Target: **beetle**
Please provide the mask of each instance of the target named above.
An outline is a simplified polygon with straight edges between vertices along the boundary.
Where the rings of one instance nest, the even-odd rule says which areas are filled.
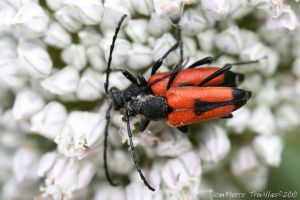
[[[106,120],[104,146],[104,153],[103,151],[105,175],[110,184],[116,186],[117,184],[113,182],[108,171],[107,158],[107,148],[108,130],[110,123],[110,115],[112,108],[119,111],[123,116],[123,120],[127,125],[127,129],[131,151],[136,168],[140,176],[144,183],[150,190],[154,191],[154,188],[148,183],[139,166],[136,152],[132,140],[132,134],[130,126],[130,118],[141,114],[145,118],[142,122],[140,127],[141,131],[145,130],[150,121],[165,120],[169,126],[178,128],[185,133],[189,124],[196,123],[217,118],[232,117],[231,113],[246,104],[251,96],[251,92],[236,88],[245,77],[241,74],[229,71],[233,65],[257,63],[259,61],[251,61],[242,63],[228,64],[221,68],[211,67],[195,68],[199,66],[212,63],[213,57],[207,57],[200,60],[191,65],[187,69],[183,69],[182,58],[182,54],[179,62],[171,72],[160,73],[156,73],[162,64],[163,60],[182,43],[179,41],[173,46],[158,60],[154,64],[152,68],[151,76],[148,81],[139,73],[135,76],[125,69],[111,69],[112,54],[117,36],[121,26],[126,16],[125,14],[119,22],[112,40],[106,72],[106,81],[104,85],[105,91],[111,102],[106,112]],[[109,76],[111,71],[120,71],[131,83],[126,89],[120,90],[115,87],[109,88]]]

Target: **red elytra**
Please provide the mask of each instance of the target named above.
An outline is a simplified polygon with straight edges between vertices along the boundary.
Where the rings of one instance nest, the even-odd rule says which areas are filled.
[[[221,68],[216,67],[212,67],[208,67],[194,68],[181,70],[176,76],[174,80],[171,85],[171,88],[185,86],[197,86],[210,75]],[[203,85],[204,86],[230,86],[235,87],[243,81],[244,77],[242,74],[231,72],[233,71],[228,71],[214,78]],[[148,83],[155,95],[159,96],[164,94],[167,90],[167,86],[169,81],[171,72],[165,72],[161,73],[157,73],[153,75],[149,78]]]
[[[229,115],[235,110],[243,106],[250,97],[251,93],[240,89],[228,87],[176,87],[168,90],[165,94],[166,99],[168,106],[171,109],[166,118],[166,122],[169,126],[176,127],[187,125],[203,121],[214,119],[228,115]]]

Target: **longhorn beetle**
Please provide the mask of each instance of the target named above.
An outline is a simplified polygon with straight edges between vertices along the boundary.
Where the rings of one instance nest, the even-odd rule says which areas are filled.
[[[106,112],[106,120],[104,146],[104,154],[103,152],[105,174],[110,184],[116,186],[117,184],[113,182],[108,171],[107,158],[107,148],[108,130],[110,122],[110,113],[112,108],[119,111],[123,116],[123,120],[127,125],[127,129],[131,151],[136,168],[140,176],[144,183],[150,190],[154,191],[154,188],[148,183],[139,166],[136,152],[132,140],[132,134],[130,126],[130,118],[139,115],[143,115],[145,119],[141,122],[140,131],[144,131],[151,120],[165,120],[168,125],[172,127],[176,127],[183,132],[187,132],[187,125],[216,118],[227,118],[232,117],[231,113],[244,105],[251,96],[251,92],[236,88],[239,83],[243,81],[245,75],[229,71],[233,65],[237,65],[257,63],[259,60],[224,65],[222,68],[212,67],[195,68],[206,64],[210,64],[214,61],[212,57],[207,57],[200,60],[191,65],[187,69],[183,69],[183,58],[181,36],[179,36],[177,43],[170,48],[160,59],[155,62],[152,68],[151,76],[148,81],[139,73],[135,76],[125,69],[117,69],[111,70],[112,55],[116,39],[121,26],[126,16],[125,14],[119,22],[112,40],[106,72],[106,81],[104,85],[105,90],[111,102]],[[171,72],[160,73],[156,73],[162,64],[164,59],[172,52],[178,48],[179,45],[181,50],[180,61]],[[109,88],[109,76],[111,71],[120,71],[131,83],[126,89],[120,90],[115,87]]]

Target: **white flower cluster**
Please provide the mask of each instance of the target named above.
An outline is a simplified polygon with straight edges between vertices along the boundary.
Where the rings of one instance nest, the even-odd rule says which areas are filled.
[[[284,135],[300,125],[300,67],[299,5],[292,1],[285,3],[281,0],[143,0],[47,0],[40,3],[36,0],[1,0],[0,5],[0,159],[0,182],[3,187],[0,199],[85,199],[92,198],[96,200],[109,199],[156,199],[196,199],[222,182],[224,191],[230,186],[237,191],[236,180],[250,190],[261,190],[266,186],[268,166],[280,166]],[[237,66],[232,70],[247,74],[246,79],[242,86],[255,94],[246,106],[234,113],[235,117],[226,121],[220,120],[196,126],[188,136],[168,127],[162,122],[151,122],[146,133],[134,135],[134,144],[143,148],[143,170],[156,191],[151,193],[143,184],[135,170],[129,151],[122,149],[122,145],[127,139],[126,129],[119,113],[114,112],[110,129],[108,163],[117,178],[127,177],[130,183],[117,187],[110,186],[105,179],[102,158],[105,122],[105,110],[107,106],[104,89],[105,71],[112,37],[119,20],[124,13],[128,15],[117,39],[113,55],[112,68],[126,68],[130,70],[144,72],[148,78],[151,64],[162,56],[176,41],[173,19],[179,17],[182,31],[185,57],[191,63],[206,56],[212,56],[222,53],[216,65],[222,66],[226,63],[261,59],[258,65]],[[110,80],[111,84],[121,89],[128,85],[128,81],[119,73],[112,73]],[[179,52],[174,52],[166,59],[162,71],[178,62]],[[211,174],[218,175],[211,181]]]

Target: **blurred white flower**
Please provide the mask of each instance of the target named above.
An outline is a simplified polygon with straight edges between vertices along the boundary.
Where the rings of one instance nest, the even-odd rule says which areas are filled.
[[[12,88],[12,89],[16,88],[20,88],[24,86],[25,86],[26,81],[24,77],[24,73],[22,73],[18,62],[16,61],[12,61],[10,62],[6,62],[0,63],[0,82],[3,87]]]
[[[46,32],[49,20],[48,16],[47,16],[42,7],[40,7],[37,3],[33,2],[28,2],[20,7],[18,11],[11,21],[11,24],[15,29],[22,37],[31,38],[37,37],[42,35]]]
[[[62,153],[68,157],[81,159],[99,150],[102,144],[104,138],[104,134],[105,120],[103,117],[96,113],[74,111],[74,112],[70,113],[68,117],[65,122],[64,126],[60,134],[55,137],[55,141],[58,145],[58,151]]]
[[[202,31],[206,28],[210,26],[209,22],[202,12],[198,9],[196,8],[194,9],[190,9],[185,12],[184,13],[180,21],[181,28],[185,34],[190,35],[195,35]]]
[[[230,150],[230,142],[227,135],[226,136],[226,131],[222,128],[218,126],[214,125],[208,125],[203,131],[201,134],[200,151],[200,155],[202,159],[203,160],[217,163],[218,162],[223,159],[227,156]]]
[[[267,26],[270,29],[286,29],[290,31],[292,31],[299,27],[299,20],[297,16],[291,8],[287,7],[288,8],[282,8],[278,10],[277,16],[272,17],[274,18],[269,19]]]
[[[296,127],[297,127],[300,122],[300,118],[298,109],[295,109],[292,105],[284,104],[277,108],[275,112],[275,113],[277,125],[280,131],[282,132],[278,132],[281,134],[286,131],[294,129]]]
[[[64,95],[72,93],[76,91],[79,81],[79,73],[74,67],[68,66],[60,70],[41,82],[42,87],[53,94],[60,95]]]
[[[57,102],[49,102],[42,110],[34,115],[31,119],[31,131],[37,132],[38,133],[48,138],[52,139],[56,138],[54,137],[61,132],[66,118],[67,117],[67,113],[66,109],[61,103]]]
[[[269,106],[263,104],[258,106],[254,110],[248,125],[251,130],[257,133],[262,134],[271,135],[269,134],[274,134],[277,128],[275,120],[272,112],[271,111]]]
[[[279,165],[281,161],[281,155],[283,148],[283,146],[281,138],[278,136],[261,135],[256,137],[255,138],[253,142],[253,146],[256,152],[268,165],[273,166],[279,166]]]
[[[253,69],[257,69],[262,72],[262,73],[270,76],[271,75],[275,72],[278,66],[279,62],[278,53],[268,47],[267,47],[260,43],[257,43],[247,48],[242,50],[240,54],[241,60],[245,61],[261,59],[258,64],[252,64],[251,67]]]
[[[274,106],[278,104],[280,99],[279,100],[280,96],[277,86],[276,88],[276,84],[275,80],[271,80],[273,79],[269,80],[262,86],[257,94],[256,93],[255,99],[257,102],[258,103],[262,103],[270,106]]]
[[[58,23],[54,22],[50,24],[48,29],[45,35],[44,41],[48,44],[55,47],[60,48],[65,48],[71,44],[71,38],[70,34]]]
[[[239,54],[243,48],[244,43],[243,42],[243,41],[239,28],[235,26],[232,26],[222,32],[216,36],[215,41],[216,46],[223,52],[225,52],[231,54]]]
[[[26,42],[21,42],[18,46],[18,57],[21,67],[24,67],[24,71],[33,78],[40,78],[45,77],[50,74],[53,64],[51,59],[47,51],[42,47],[36,43],[32,42]]]
[[[249,146],[244,146],[236,153],[231,163],[231,170],[232,172],[241,183],[245,186],[247,190],[251,191],[255,190],[259,191],[264,189],[266,184],[267,180],[268,171],[267,168],[259,163],[252,148]]]
[[[33,115],[40,110],[41,110],[45,103],[41,96],[33,91],[29,89],[24,89],[18,93],[15,100],[12,111],[15,118],[15,119],[20,120],[28,119],[29,118]]]
[[[234,112],[234,117],[230,119],[228,119],[226,123],[228,127],[232,127],[230,128],[234,129],[235,133],[239,134],[243,134],[248,125],[251,115],[251,114],[248,108],[244,107]]]
[[[32,182],[37,180],[38,176],[36,172],[38,167],[38,163],[39,155],[36,149],[30,147],[30,146],[28,147],[20,148],[15,154],[13,160],[12,168],[16,179],[18,183],[25,182]]]

